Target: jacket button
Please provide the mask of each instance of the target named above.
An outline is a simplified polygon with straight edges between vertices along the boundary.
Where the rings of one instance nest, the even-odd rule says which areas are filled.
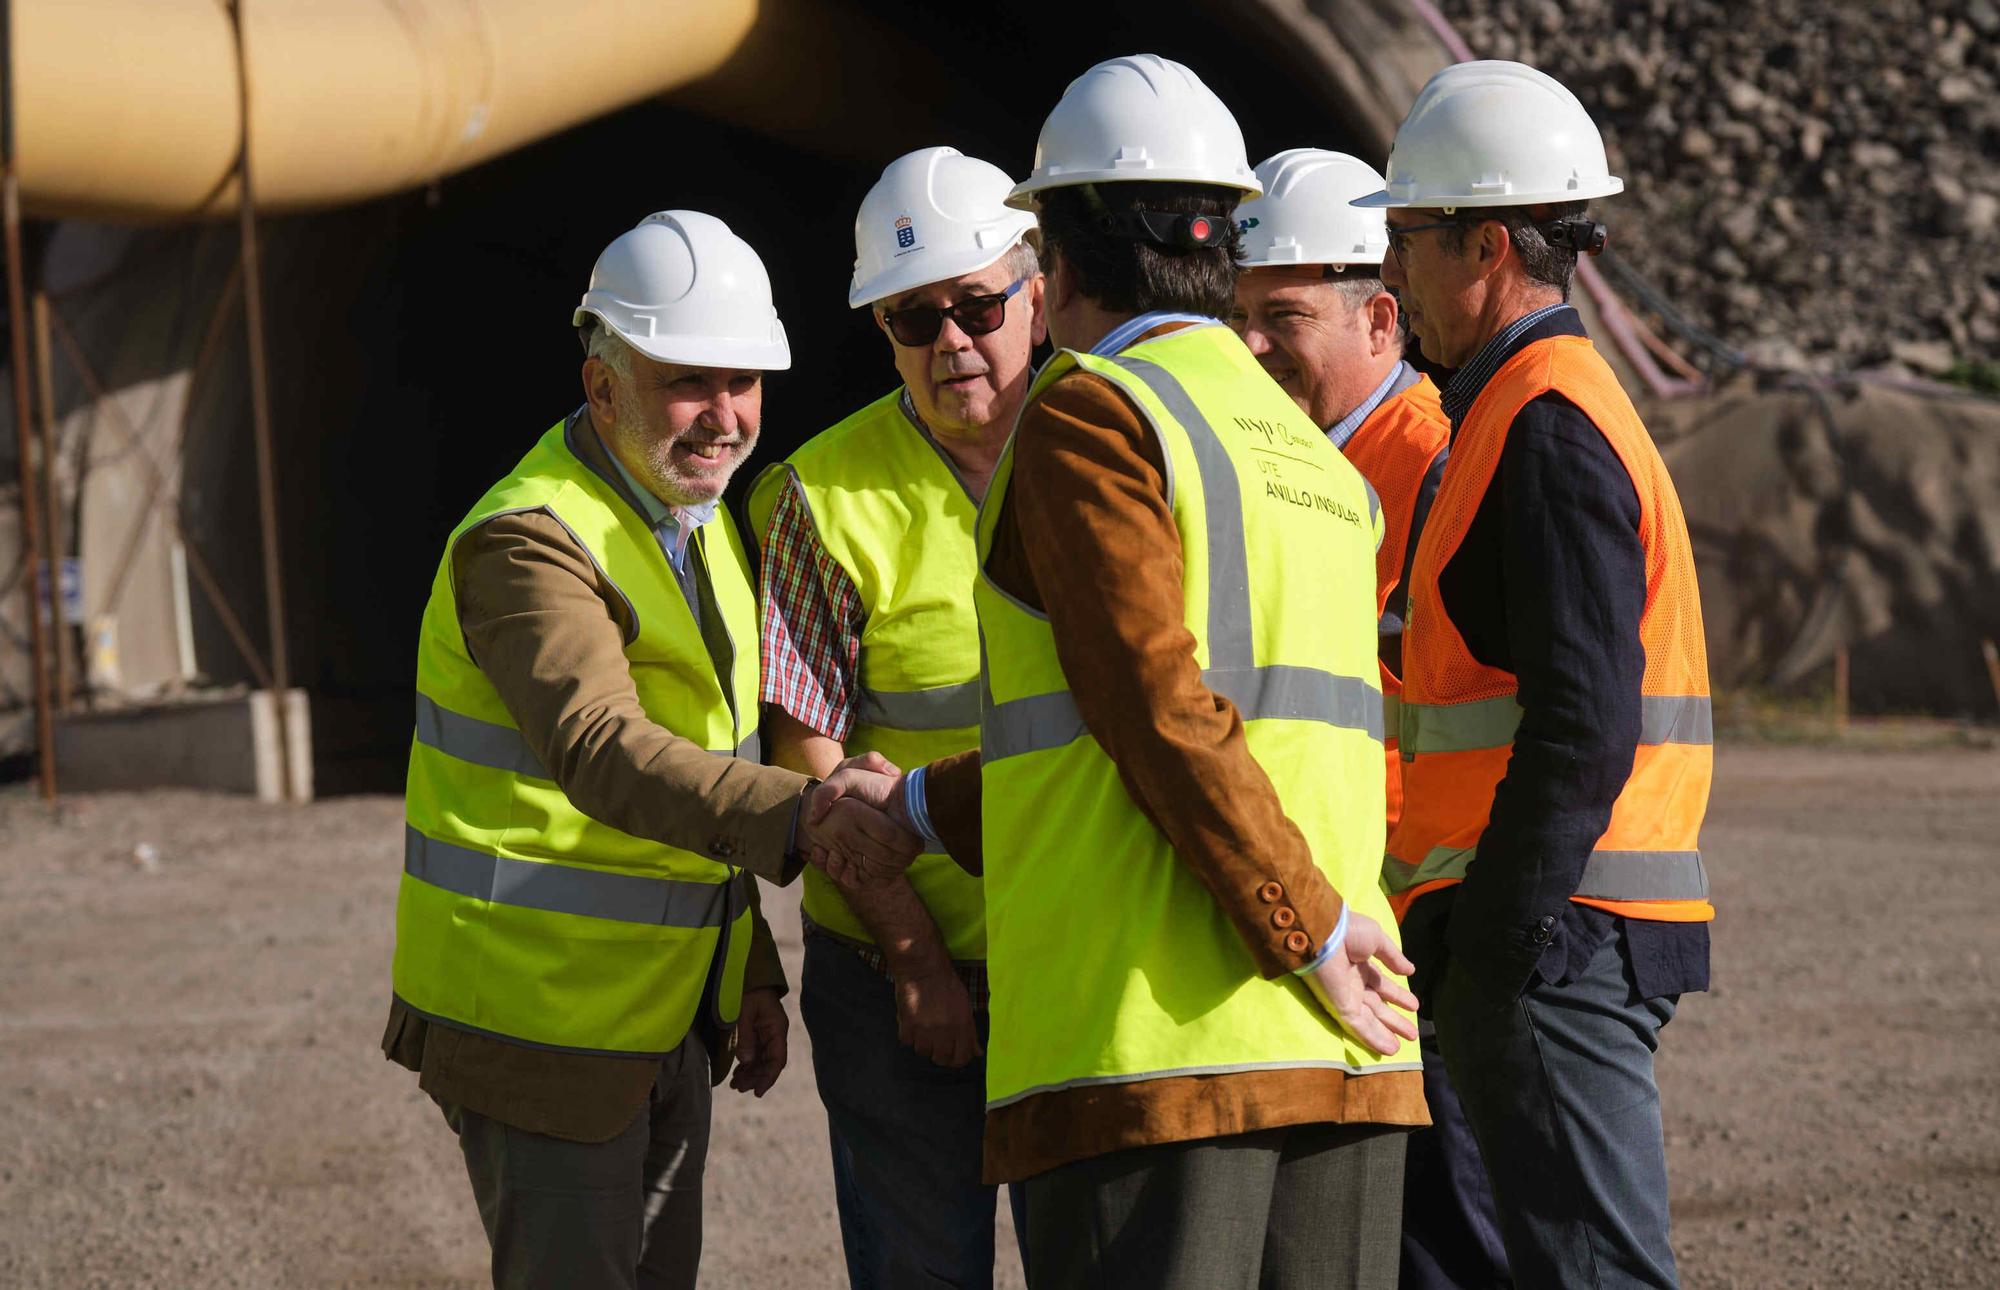
[[[1283,929],[1291,927],[1296,920],[1296,912],[1289,907],[1281,906],[1272,913],[1271,920],[1274,926]]]
[[[721,858],[730,857],[734,852],[734,847],[726,840],[718,839],[711,842],[708,849],[711,855]]]
[[[1284,890],[1281,884],[1275,881],[1267,881],[1258,888],[1257,893],[1260,899],[1265,903],[1275,903],[1283,896]]]
[[[1539,920],[1531,938],[1534,944],[1545,945],[1551,941],[1557,921],[1556,916],[1550,915]]]
[[[1287,934],[1283,942],[1286,949],[1295,954],[1303,954],[1310,946],[1309,938],[1301,931],[1295,930]]]

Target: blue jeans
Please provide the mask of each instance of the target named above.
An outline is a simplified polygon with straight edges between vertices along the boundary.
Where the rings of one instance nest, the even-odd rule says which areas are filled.
[[[824,935],[807,935],[799,1011],[811,1042],[816,1081],[828,1118],[833,1174],[849,1280],[855,1290],[901,1290],[905,1287],[948,1287],[984,1290],[992,1285],[997,1189],[980,1183],[985,1090],[983,1057],[955,1070],[938,1066],[899,1042],[892,984],[848,948]],[[1018,1233],[1025,1231],[1019,1189],[1010,1189]],[[989,1035],[986,1011],[975,1015],[982,1046]]]
[[[1533,1287],[1673,1287],[1679,1284],[1669,1240],[1668,1189],[1659,1097],[1652,1064],[1661,1029],[1673,1018],[1677,996],[1642,999],[1629,966],[1622,923],[1598,948],[1585,971],[1560,985],[1536,977],[1518,994],[1507,993],[1452,960],[1434,1002],[1437,1035],[1450,1076],[1485,1163],[1512,1273],[1519,1285]]]

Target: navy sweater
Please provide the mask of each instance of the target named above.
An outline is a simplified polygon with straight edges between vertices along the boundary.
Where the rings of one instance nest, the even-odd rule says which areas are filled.
[[[1478,662],[1516,675],[1523,718],[1466,882],[1419,898],[1404,921],[1405,940],[1420,966],[1419,994],[1435,985],[1445,958],[1452,955],[1500,988],[1517,991],[1534,975],[1558,984],[1580,974],[1606,938],[1622,925],[1638,993],[1649,999],[1708,987],[1708,925],[1626,919],[1570,901],[1633,765],[1641,727],[1640,700],[1645,661],[1639,630],[1645,595],[1644,554],[1638,534],[1640,507],[1631,479],[1602,434],[1574,404],[1552,392],[1526,404],[1510,428],[1498,468],[1463,542],[1438,577],[1443,607]],[[1546,337],[1585,335],[1577,311],[1565,305],[1539,311],[1506,330],[1452,377],[1441,397],[1455,436],[1474,400],[1495,371],[1524,346]]]

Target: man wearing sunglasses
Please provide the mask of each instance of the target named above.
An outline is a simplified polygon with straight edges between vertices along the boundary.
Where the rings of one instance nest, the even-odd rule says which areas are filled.
[[[1041,272],[1026,238],[1034,218],[1003,204],[1013,181],[996,166],[935,146],[893,161],[859,207],[850,306],[866,309],[887,343],[902,385],[812,440],[757,481],[749,510],[764,547],[762,696],[777,764],[822,776],[846,756],[872,750],[907,768],[978,746],[979,643],[972,605],[975,514],[1031,379],[1031,350],[1043,337]],[[996,1192],[979,1178],[987,1015],[983,884],[942,855],[928,854],[886,890],[845,894],[815,869],[802,899],[807,941],[800,1005],[827,1119],[849,1277],[855,1286],[988,1285],[992,1274]]]
[[[987,1083],[986,1174],[1026,1191],[1028,1266],[1037,1288],[1155,1286],[1378,1287],[1396,1280],[1404,1129],[1425,1122],[1414,1017],[1379,871],[1385,807],[1374,589],[1381,516],[1366,483],[1221,321],[1234,299],[1237,203],[1259,192],[1234,115],[1185,65],[1145,54],[1102,63],[1074,81],[1042,127],[1034,171],[1011,198],[1038,213],[1056,356],[1041,370],[980,516],[977,609],[984,654],[980,752],[908,771],[903,816],[949,841],[949,854],[985,875],[994,1005]],[[866,884],[888,876],[836,859],[833,873]]]
[[[1491,1183],[1511,1276],[1522,1286],[1675,1286],[1654,1050],[1682,992],[1707,987],[1710,901],[1697,839],[1713,774],[1708,676],[1690,538],[1673,483],[1637,413],[1566,301],[1579,255],[1602,246],[1603,227],[1583,215],[1586,201],[1621,192],[1587,110],[1557,81],[1521,63],[1487,61],[1448,67],[1423,88],[1394,141],[1384,188],[1355,204],[1387,211],[1390,246],[1382,277],[1400,296],[1427,357],[1454,372],[1440,398],[1454,430],[1451,452],[1411,573],[1402,712],[1405,802],[1384,865],[1412,953],[1424,966],[1439,1047]]]

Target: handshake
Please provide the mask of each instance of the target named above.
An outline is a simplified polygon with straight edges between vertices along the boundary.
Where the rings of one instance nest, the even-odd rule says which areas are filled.
[[[904,810],[902,771],[877,753],[871,752],[843,760],[824,781],[810,787],[800,799],[797,851],[839,885],[852,891],[880,888],[903,874],[925,847],[925,841]]]

